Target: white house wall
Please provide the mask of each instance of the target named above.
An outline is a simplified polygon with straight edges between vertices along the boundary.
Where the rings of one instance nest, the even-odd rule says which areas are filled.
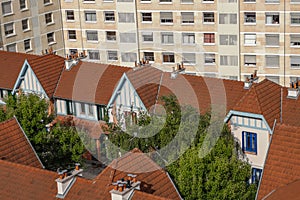
[[[132,85],[131,84],[127,79],[124,79],[124,81],[122,85],[119,90],[119,91],[116,92],[115,102],[117,113],[120,109],[121,112],[126,111],[130,111],[132,106],[134,111],[138,111],[140,109],[144,109],[144,105],[143,104]],[[113,105],[115,104],[113,103],[112,103]]]
[[[21,83],[20,88],[22,91],[27,92],[31,92],[39,94],[43,96],[43,97],[46,96],[46,95],[40,83],[36,77],[36,76],[33,71],[30,67],[28,67],[24,76],[24,78]]]
[[[264,164],[269,146],[270,139],[269,138],[269,132],[265,123],[265,122],[260,119],[256,119],[247,117],[237,116],[232,116],[230,120],[231,127],[231,131],[235,138],[237,138],[241,147],[242,147],[242,132],[245,131],[255,133],[257,134],[257,154],[246,153],[246,155],[252,167],[262,169]]]

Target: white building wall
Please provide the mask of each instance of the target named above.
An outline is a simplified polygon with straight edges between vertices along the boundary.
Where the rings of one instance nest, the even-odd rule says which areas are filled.
[[[252,167],[262,169],[264,164],[269,146],[270,141],[269,132],[266,127],[266,125],[262,120],[245,117],[232,116],[231,121],[230,119],[231,125],[231,131],[235,138],[238,139],[240,145],[242,148],[242,132],[245,131],[255,133],[257,134],[257,154],[245,152],[246,155]]]

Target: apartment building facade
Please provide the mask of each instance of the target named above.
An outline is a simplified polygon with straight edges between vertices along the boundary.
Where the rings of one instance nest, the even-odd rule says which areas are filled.
[[[39,10],[41,21],[46,20],[46,15],[52,7],[54,24],[39,28],[44,31],[53,27],[61,28],[55,35],[56,44],[52,47],[61,55],[65,56],[86,51],[89,61],[105,63],[111,63],[128,66],[134,66],[134,62],[143,59],[149,60],[154,66],[170,72],[176,64],[183,62],[187,73],[215,77],[243,80],[257,69],[259,77],[269,79],[275,82],[286,86],[300,76],[300,34],[298,30],[300,23],[300,0],[203,0],[197,1],[191,0],[46,0],[46,7],[43,1]],[[7,49],[15,36],[11,37],[5,36],[5,26],[1,24],[4,45]],[[29,0],[11,1],[15,4],[25,1],[29,5]],[[43,38],[43,34],[48,34],[47,31],[40,36],[47,46],[47,40]],[[3,24],[3,19],[16,16],[2,16],[1,23]],[[29,11],[21,12],[20,17],[26,13],[31,13],[30,8]],[[38,47],[33,51],[39,53],[42,48]]]
[[[22,0],[3,0],[1,3],[1,16],[0,21],[1,27],[0,31],[1,31],[2,49],[7,51],[37,54],[47,53],[50,49],[54,49],[55,52],[60,55],[64,55],[64,47],[62,29],[60,6],[60,0],[44,0],[40,1]]]

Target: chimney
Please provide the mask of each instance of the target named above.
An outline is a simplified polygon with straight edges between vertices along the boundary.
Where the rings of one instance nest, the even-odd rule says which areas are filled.
[[[172,79],[176,79],[178,75],[178,74],[182,74],[185,73],[185,69],[182,61],[181,63],[177,63],[175,67],[172,67],[171,78]]]
[[[246,79],[244,83],[244,89],[250,89],[252,85],[253,82],[256,83],[258,82],[257,70],[255,70],[253,74],[250,75],[250,79],[248,76]]]
[[[300,84],[300,80],[296,80],[296,81],[290,83],[290,87],[288,89],[288,94],[287,98],[295,99],[299,99],[298,98],[300,92],[299,88]]]
[[[65,170],[58,172],[59,178],[58,177],[55,181],[57,182],[57,193],[56,197],[59,198],[63,199],[67,194],[69,190],[70,190],[72,186],[75,182],[76,180],[76,176],[82,176],[82,169],[79,169],[79,165],[77,164],[74,170],[68,173],[67,170]]]
[[[66,70],[71,70],[72,67],[78,64],[79,60],[75,59],[65,59],[65,66]]]
[[[111,200],[129,200],[131,197],[134,190],[140,190],[140,186],[141,182],[139,181],[137,181],[136,175],[130,174],[128,174],[127,177],[117,181],[116,183],[112,183],[113,187],[114,186],[112,190],[110,191],[111,195]]]

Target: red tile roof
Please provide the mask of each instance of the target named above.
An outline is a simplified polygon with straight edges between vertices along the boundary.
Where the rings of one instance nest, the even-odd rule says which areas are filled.
[[[171,79],[171,73],[167,72],[163,72],[153,67],[144,67],[133,70],[126,73],[129,79],[146,107],[149,108],[155,104],[162,96],[174,95],[178,98],[180,105],[191,105],[196,108],[199,108],[202,114],[210,110],[212,104],[224,106],[224,115],[227,115],[226,111],[229,111],[240,99],[247,91],[243,89],[243,82],[202,77],[201,76],[183,75],[179,74],[175,79]]]
[[[297,180],[297,181],[287,184],[287,185],[277,189],[270,194],[265,200],[281,200],[285,199],[292,200],[300,200],[299,192],[300,184],[300,180]]]
[[[56,88],[61,74],[65,66],[64,58],[51,54],[47,55],[46,55],[35,58],[32,58],[28,59],[28,62],[38,79],[46,93],[49,98],[52,98],[54,94]]]
[[[300,115],[300,97],[297,99],[293,99],[287,98],[288,89],[287,88],[283,88],[283,94],[282,113],[282,122],[287,125],[298,126],[300,126],[300,121],[299,123]]]
[[[158,97],[159,86],[160,84],[163,72],[153,67],[142,67],[138,68],[134,68],[126,73],[126,74],[137,93],[141,99],[146,108],[148,109],[155,104]]]
[[[300,179],[300,134],[299,123],[298,126],[278,125],[276,127],[272,139],[264,168],[263,174],[260,186],[258,193],[258,199],[262,199],[271,192],[275,190],[296,180]]]
[[[273,82],[266,79],[257,84],[253,84],[251,88],[249,90],[241,99],[233,109],[233,110],[252,113],[258,114],[262,114],[266,120],[270,127],[272,127],[275,119],[278,121],[280,117],[281,86]]]
[[[127,175],[127,170],[138,175],[137,177],[140,182],[141,180],[141,191],[135,191],[133,195],[133,199],[151,199],[155,200],[180,199],[180,198],[169,178],[162,169],[158,169],[151,159],[141,153],[139,150],[136,149],[117,160],[116,160],[103,171],[98,177],[93,180],[88,180],[78,177],[74,184],[66,195],[64,199],[69,200],[77,199],[78,200],[106,200],[111,199],[111,194],[108,192],[113,188],[111,184],[114,181]],[[0,160],[0,174],[1,178],[0,185],[1,199],[5,200],[16,199],[43,199],[45,200],[56,199],[57,188],[55,180],[57,177],[57,173],[41,169]],[[157,170],[155,171],[141,174],[137,173],[146,168],[149,169]],[[116,171],[112,166],[113,166],[118,167]],[[139,165],[143,167],[142,169],[138,169]],[[119,171],[119,169],[125,170],[126,172]]]
[[[40,161],[26,136],[16,119],[17,118],[12,118],[8,120],[0,123],[0,159],[22,164],[30,166],[42,168],[43,167]]]
[[[38,56],[29,54],[17,53],[4,51],[0,51],[0,72],[1,70],[0,77],[0,88],[4,89],[13,90],[13,88],[17,80],[19,74],[26,59],[37,58],[38,58]]]
[[[141,182],[141,191],[157,196],[171,199],[176,200],[181,198],[171,180],[166,172],[162,169],[146,155],[136,148],[131,151],[120,158],[115,160],[105,169],[102,172],[96,179],[95,185],[103,185],[108,186],[107,191],[109,191],[113,188],[111,183],[116,181],[127,176],[128,173],[135,174],[137,175],[137,179]],[[104,194],[104,199],[109,199],[108,193],[106,191]]]
[[[86,62],[80,62],[75,66],[73,66],[71,70],[64,70],[63,72],[54,96],[57,98],[67,99],[71,100],[98,104],[107,105],[109,100],[112,95],[113,91],[124,72],[128,71],[131,68],[109,65],[101,64]]]

